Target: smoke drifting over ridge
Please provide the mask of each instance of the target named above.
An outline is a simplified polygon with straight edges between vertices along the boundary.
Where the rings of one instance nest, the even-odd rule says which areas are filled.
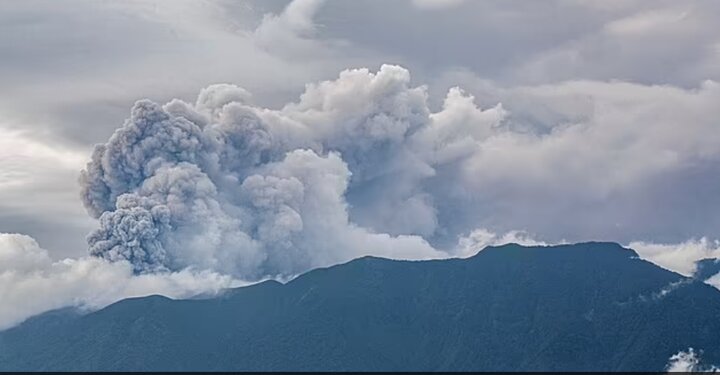
[[[544,233],[547,226],[583,237],[625,224],[606,220],[615,216],[627,221],[636,209],[646,209],[642,194],[664,196],[647,184],[689,167],[710,165],[718,157],[714,121],[685,122],[683,113],[714,113],[720,85],[710,80],[695,90],[616,83],[573,82],[559,88],[514,89],[507,98],[511,105],[521,100],[542,103],[558,113],[560,123],[546,132],[525,130],[501,104],[483,110],[460,88],[450,88],[440,111],[431,111],[425,86],[412,86],[407,69],[385,64],[375,73],[365,69],[343,70],[337,79],[308,85],[298,100],[276,110],[253,105],[250,92],[230,84],[213,85],[203,90],[194,104],[173,100],[163,106],[146,100],[137,102],[125,124],[106,143],[97,147],[81,178],[83,202],[92,216],[99,219],[100,227],[88,236],[91,254],[110,260],[128,260],[137,273],[194,268],[219,272],[244,280],[293,276],[310,269],[342,262],[367,254],[409,260],[471,255],[488,242],[507,241],[537,243],[525,233],[512,230],[533,224],[532,233]],[[689,273],[698,259],[695,255],[668,258],[663,266]],[[632,247],[651,261],[675,247],[668,245],[657,251],[650,244],[635,241]],[[590,109],[565,114],[562,109],[593,92]],[[639,229],[662,227],[650,218],[637,217]],[[600,204],[613,195],[630,208]],[[677,134],[677,124],[686,124],[687,131]]]
[[[376,74],[364,69],[343,71],[338,79],[308,86],[298,101],[276,111],[250,105],[250,95],[243,89],[230,85],[212,85],[201,92],[195,105],[176,100],[162,106],[146,100],[137,102],[128,121],[103,145],[97,146],[91,161],[81,176],[83,201],[90,214],[99,219],[100,227],[88,236],[91,254],[108,260],[128,260],[139,273],[195,267],[214,270],[247,279],[294,274],[368,254],[397,258],[425,258],[448,257],[448,253],[434,249],[421,235],[432,236],[437,227],[435,198],[448,192],[427,190],[421,182],[435,176],[438,168],[450,167],[469,153],[469,141],[483,136],[502,119],[504,112],[500,106],[482,112],[457,88],[449,93],[444,111],[433,115],[428,108],[425,87],[411,87],[408,70],[385,64]],[[389,233],[381,233],[352,223],[346,197],[361,189],[371,193],[374,204],[358,208],[358,214],[388,225]],[[475,116],[471,127],[458,128],[455,116]]]
[[[8,53],[3,119],[33,113],[17,134],[2,124],[5,174],[3,232],[31,233],[49,252],[42,262],[25,262],[22,254],[39,245],[19,246],[13,235],[0,234],[0,327],[54,307],[83,304],[99,307],[119,298],[154,293],[180,297],[225,288],[240,279],[289,274],[367,254],[403,258],[470,256],[489,244],[537,242],[520,228],[549,243],[606,240],[628,244],[645,259],[688,276],[699,258],[719,257],[717,201],[720,143],[717,120],[720,115],[715,23],[711,4],[694,4],[688,12],[669,3],[614,7],[561,4],[545,15],[534,7],[465,1],[446,26],[436,19],[461,1],[413,1],[421,11],[408,13],[406,5],[392,3],[395,17],[369,32],[364,24],[368,16],[388,13],[387,4],[340,7],[325,6],[323,0],[295,0],[279,14],[267,14],[257,29],[244,36],[228,25],[240,16],[215,3],[170,1],[152,5],[79,3],[66,13],[62,7],[13,5],[4,13]],[[451,89],[440,112],[427,109],[425,88],[411,86],[407,70],[390,67],[386,72],[346,71],[336,80],[312,85],[298,102],[276,111],[257,107],[248,92],[231,85],[215,85],[203,91],[195,103],[145,104],[176,125],[149,124],[125,128],[97,154],[83,177],[84,200],[93,217],[107,216],[91,239],[96,257],[62,258],[85,247],[70,240],[94,222],[70,211],[76,201],[57,190],[75,193],[74,177],[88,152],[33,138],[32,126],[89,142],[108,128],[87,123],[120,125],[106,105],[145,95],[166,97],[214,81],[243,83],[266,103],[286,102],[286,91],[347,66],[373,66],[387,60],[404,62],[425,73],[421,82],[430,84],[432,93],[459,84],[474,94],[484,111],[461,89]],[[313,182],[328,187],[334,173],[345,174],[345,190],[334,199],[310,186],[310,175],[285,165],[286,154],[296,152],[295,162],[313,160],[325,167],[345,165],[345,171],[316,172]],[[13,22],[26,7],[52,31],[27,34],[23,22]],[[557,8],[581,25],[543,36],[526,30],[552,30]],[[404,119],[384,141],[377,140],[382,116]],[[38,47],[51,57],[30,65],[24,55]],[[428,23],[432,38],[419,37],[412,27],[396,26]],[[524,22],[491,22],[511,10]],[[97,46],[77,60],[76,50]],[[171,53],[148,60],[148,51]],[[706,282],[720,288],[720,274]],[[89,27],[100,33],[77,33]],[[133,290],[114,290],[127,283]],[[108,49],[108,38],[119,42]]]
[[[14,326],[31,316],[51,310],[69,306],[92,310],[98,309],[124,298],[145,296],[152,294],[160,294],[173,298],[188,298],[199,294],[214,295],[228,288],[241,286],[247,284],[216,272],[187,269],[176,272],[135,275],[131,264],[125,261],[111,262],[95,257],[68,258],[56,261],[52,260],[48,251],[40,247],[36,241],[27,235],[0,233],[0,317],[0,330]]]
[[[714,121],[691,122],[692,130],[678,134],[670,131],[685,118],[675,113],[715,113],[720,86],[710,81],[698,89],[652,88],[622,83],[586,83],[571,85],[558,93],[556,88],[531,89],[530,96],[550,96],[561,114],[568,98],[600,90],[594,97],[600,109],[578,115],[577,123],[564,124],[543,135],[514,130],[510,113],[500,105],[480,110],[472,96],[457,88],[450,89],[439,112],[428,108],[426,88],[412,86],[408,70],[386,64],[375,74],[366,69],[346,70],[335,80],[308,85],[298,101],[275,110],[253,105],[250,93],[234,85],[213,85],[202,91],[194,104],[173,100],[163,106],[143,99],[133,107],[130,117],[106,143],[98,146],[81,177],[83,202],[91,216],[99,219],[99,228],[88,236],[91,257],[55,261],[29,237],[0,233],[0,299],[0,328],[11,326],[32,315],[63,306],[101,307],[121,298],[157,293],[178,297],[215,292],[253,280],[291,277],[313,268],[330,265],[368,254],[404,260],[471,256],[488,245],[514,242],[527,245],[542,244],[525,232],[486,227],[483,214],[497,219],[499,210],[486,204],[517,202],[525,216],[538,206],[527,205],[530,198],[552,203],[562,201],[575,210],[590,198],[644,187],[635,181],[639,175],[659,175],[697,160],[715,158],[720,138],[713,136]],[[718,255],[718,243],[703,238],[676,245],[633,242],[629,245],[644,258],[685,274],[693,273],[695,260]],[[571,220],[592,225],[551,210],[554,227]],[[657,150],[672,150],[672,163],[657,163]],[[626,112],[628,100],[615,96],[629,91],[631,105],[642,110]],[[718,276],[707,281],[718,288]],[[628,137],[646,132],[652,137]]]

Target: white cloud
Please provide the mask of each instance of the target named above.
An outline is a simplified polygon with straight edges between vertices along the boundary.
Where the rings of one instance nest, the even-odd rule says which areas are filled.
[[[326,0],[294,0],[288,4],[280,14],[266,14],[258,27],[254,31],[253,38],[260,47],[285,56],[306,56],[314,54],[322,54],[327,51],[320,42],[314,39],[316,28],[313,18]]]
[[[681,351],[671,356],[665,370],[670,373],[685,372],[683,373],[692,372],[720,372],[720,369],[713,365],[707,366],[700,365],[700,358],[693,348],[689,348],[688,351]]]
[[[660,266],[687,276],[692,276],[696,269],[696,262],[703,259],[710,258],[720,258],[720,240],[711,241],[704,237],[698,240],[692,239],[682,243],[676,244],[664,244],[648,243],[640,241],[632,242],[627,246],[636,251],[642,258],[650,261]]]
[[[707,235],[718,218],[709,202],[715,199],[709,187],[717,185],[711,177],[720,157],[720,138],[715,130],[715,120],[720,114],[714,103],[720,99],[720,85],[714,81],[706,81],[697,88],[687,89],[663,85],[646,85],[618,82],[574,81],[557,84],[508,88],[472,86],[468,90],[487,103],[502,102],[503,115],[500,124],[485,130],[486,134],[478,139],[464,139],[460,149],[465,156],[458,181],[477,204],[460,206],[489,217],[481,226],[500,228],[505,231],[520,227],[554,240],[602,239],[626,242],[639,238],[671,238],[677,240]]]
[[[502,234],[494,233],[486,229],[480,228],[472,231],[469,235],[460,237],[457,246],[454,251],[454,254],[462,258],[472,256],[489,246],[494,246],[513,243],[525,246],[549,246],[544,242],[535,240],[530,234],[522,231],[512,231]]]
[[[160,294],[174,298],[190,297],[202,293],[216,293],[225,288],[239,286],[245,283],[216,273],[186,269],[176,272],[134,276],[131,265],[126,262],[117,262],[111,263],[99,258],[87,257],[54,261],[50,259],[47,251],[39,247],[34,239],[24,235],[0,233],[0,329],[8,328],[32,316],[49,310],[71,306],[92,309],[100,308],[124,298]]]
[[[619,34],[621,36],[629,36],[654,32],[661,31],[680,23],[689,16],[688,10],[680,9],[670,9],[663,9],[643,12],[628,17],[613,21],[605,25],[607,31],[613,33]]]
[[[595,79],[599,80],[618,79],[646,83],[668,83],[689,87],[704,79],[720,79],[720,69],[715,58],[715,66],[698,67],[702,63],[712,59],[711,46],[719,41],[718,36],[713,25],[718,23],[716,3],[699,1],[682,3],[659,1],[638,6],[632,3],[625,9],[620,8],[596,14],[605,14],[590,22],[601,23],[601,27],[594,28],[529,57],[515,67],[512,73],[515,80],[537,83],[579,79]]]
[[[713,276],[706,280],[704,282],[715,287],[718,289],[720,289],[720,274],[716,274],[718,275]]]
[[[463,3],[466,0],[412,0],[414,5],[422,9],[441,9],[453,7],[457,6]]]
[[[713,81],[704,82],[699,89],[685,90],[669,86],[649,86],[618,82],[596,82],[583,81],[512,89],[507,95],[505,108],[511,113],[528,110],[532,116],[540,108],[550,120],[543,124],[543,118],[536,118],[536,134],[499,131],[482,144],[483,150],[476,155],[468,165],[468,176],[481,184],[488,183],[496,178],[516,178],[520,180],[545,180],[541,184],[546,187],[571,180],[570,188],[580,194],[606,194],[617,189],[624,189],[664,171],[683,167],[692,162],[719,157],[720,136],[716,136],[714,119],[720,115],[713,103],[720,98],[720,85]],[[546,134],[542,126],[548,126]]]
[[[24,132],[2,124],[0,128],[0,191],[0,220],[0,225],[6,230],[30,230],[44,239],[43,230],[36,228],[22,228],[24,221],[21,217],[35,217],[31,221],[35,224],[41,222],[54,221],[62,217],[61,223],[49,225],[59,230],[74,233],[84,233],[93,227],[77,197],[77,180],[79,171],[86,162],[86,154],[67,147],[38,139],[29,132]],[[82,235],[62,241],[53,246],[61,254],[72,254],[85,247]]]

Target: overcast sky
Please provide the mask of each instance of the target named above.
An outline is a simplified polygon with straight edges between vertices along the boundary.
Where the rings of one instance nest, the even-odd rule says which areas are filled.
[[[464,257],[497,243],[547,244],[593,240],[613,241],[635,248],[642,258],[689,276],[697,259],[720,256],[720,123],[720,2],[713,0],[394,0],[333,1],[311,0],[25,1],[0,0],[0,301],[0,330],[46,310],[71,305],[98,308],[125,297],[152,294],[185,297],[268,278],[285,280],[307,270],[367,255],[406,259]],[[707,282],[720,287],[720,275]]]
[[[96,143],[104,143],[123,122],[136,99],[147,98],[163,103],[175,97],[192,102],[200,89],[214,83],[232,83],[251,91],[255,105],[276,110],[297,99],[307,83],[336,78],[342,69],[364,67],[376,72],[384,62],[403,66],[411,73],[411,86],[428,85],[428,108],[438,112],[449,88],[457,85],[474,96],[475,105],[484,110],[500,103],[507,113],[501,125],[537,137],[497,139],[472,161],[472,213],[461,207],[439,219],[438,228],[455,219],[455,236],[481,226],[500,232],[523,230],[544,241],[602,239],[627,243],[633,240],[670,243],[701,237],[718,238],[720,132],[718,128],[720,89],[720,3],[713,1],[581,1],[569,0],[525,1],[463,1],[455,0],[299,2],[291,14],[279,17],[288,1],[67,1],[0,1],[0,231],[30,234],[56,258],[87,253],[86,234],[98,225],[82,207],[77,179]],[[352,210],[350,220],[372,228],[374,218]]]

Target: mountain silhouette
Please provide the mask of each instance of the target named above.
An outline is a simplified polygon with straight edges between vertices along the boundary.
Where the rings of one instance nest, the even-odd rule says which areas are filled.
[[[613,243],[594,242],[546,247],[525,247],[514,244],[486,248],[471,258],[424,261],[400,261],[367,257],[332,267],[310,271],[285,284],[269,281],[228,291],[215,298],[172,300],[158,295],[124,300],[88,314],[67,308],[42,314],[0,334],[0,370],[93,371],[190,371],[347,371],[662,371],[671,355],[692,346],[706,361],[720,363],[720,291],[694,278],[688,278],[639,259],[635,252]]]

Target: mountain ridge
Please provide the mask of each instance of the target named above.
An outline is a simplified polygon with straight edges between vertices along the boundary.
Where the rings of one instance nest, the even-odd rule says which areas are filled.
[[[720,290],[638,259],[636,253],[615,243],[591,242],[571,245],[525,247],[513,244],[485,248],[470,258],[420,261],[399,261],[367,256],[339,265],[312,270],[286,283],[268,281],[227,291],[216,298],[175,300],[158,295],[124,300],[88,314],[46,313],[0,334],[0,370],[52,370],[75,371],[98,370],[229,370],[299,370],[310,371],[343,370],[491,371],[510,370],[527,371],[596,370],[661,371],[671,355],[691,347],[704,351],[703,357],[712,362],[720,359],[720,342],[716,334],[720,328]],[[679,286],[664,295],[659,293],[675,283]]]

